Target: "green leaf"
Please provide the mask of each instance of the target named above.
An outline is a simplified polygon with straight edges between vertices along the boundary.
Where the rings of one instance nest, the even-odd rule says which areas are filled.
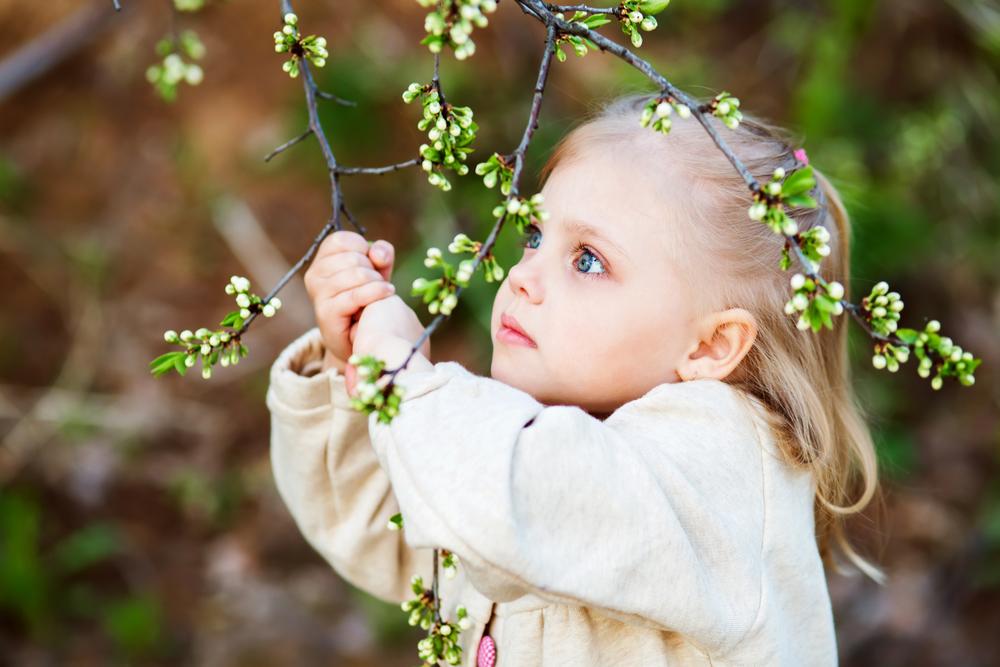
[[[813,208],[817,207],[818,203],[812,196],[805,194],[796,194],[798,195],[786,196],[783,195],[782,200],[785,205],[791,208],[803,207],[804,208]]]
[[[580,22],[592,29],[595,29],[611,22],[606,15],[600,14],[595,14]]]
[[[900,328],[895,332],[896,336],[909,345],[914,345],[919,338],[919,332],[910,328]]]
[[[187,367],[184,362],[185,355],[181,355],[183,356],[179,356],[175,359],[174,366],[178,373],[182,376],[184,376],[187,370]]]
[[[786,177],[782,184],[782,193],[784,199],[799,194],[803,193],[813,188],[816,184],[811,165],[808,165],[793,172]]]
[[[663,11],[669,4],[669,0],[647,0],[639,4],[639,11],[646,15],[654,15]]]
[[[557,46],[555,49],[555,53],[557,60],[564,63],[566,59],[566,55],[561,48]]]

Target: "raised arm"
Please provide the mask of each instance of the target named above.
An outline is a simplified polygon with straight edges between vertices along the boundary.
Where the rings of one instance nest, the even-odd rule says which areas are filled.
[[[624,406],[604,422],[573,406],[544,406],[528,394],[492,379],[473,375],[455,362],[442,362],[431,371],[404,371],[409,389],[393,422],[384,424],[371,414],[369,428],[374,448],[391,481],[403,515],[405,540],[412,547],[443,547],[456,553],[474,586],[491,599],[504,602],[530,592],[553,602],[594,607],[619,620],[680,632],[707,649],[723,651],[751,631],[761,605],[765,514],[763,453],[751,414],[733,388],[715,379],[662,385]]]
[[[429,583],[432,572],[432,550],[416,550],[405,543],[400,532],[386,529],[387,520],[400,510],[388,479],[380,466],[370,445],[367,416],[351,408],[342,375],[334,368],[322,371],[324,351],[319,329],[314,327],[289,345],[272,365],[266,403],[271,413],[271,462],[278,491],[305,538],[346,581],[384,601],[398,603],[413,596],[409,586],[410,576],[420,573]]]

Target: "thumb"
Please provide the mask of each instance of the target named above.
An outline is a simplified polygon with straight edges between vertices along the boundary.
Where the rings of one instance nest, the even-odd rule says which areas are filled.
[[[389,243],[383,240],[378,240],[369,248],[369,257],[374,267],[382,276],[384,280],[390,282],[394,259],[394,247]]]

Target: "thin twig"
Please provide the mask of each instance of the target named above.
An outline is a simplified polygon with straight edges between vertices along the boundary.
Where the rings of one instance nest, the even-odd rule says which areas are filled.
[[[338,167],[336,171],[340,174],[355,174],[378,175],[389,173],[420,164],[423,161],[419,158],[414,158],[407,161],[382,167]]]
[[[339,104],[352,107],[357,106],[357,102],[341,98],[333,94],[317,89],[316,94],[321,98],[334,101]]]
[[[300,135],[284,143],[273,150],[264,158],[264,162],[269,162],[274,157],[307,138],[314,132],[311,128]]]

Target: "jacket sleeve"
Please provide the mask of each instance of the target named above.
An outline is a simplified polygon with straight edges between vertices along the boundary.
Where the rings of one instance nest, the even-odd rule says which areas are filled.
[[[371,441],[401,505],[405,539],[411,547],[439,547],[454,551],[473,585],[483,594],[500,603],[530,593],[554,603],[587,606],[622,621],[682,633],[705,650],[719,652],[737,644],[753,628],[762,602],[765,467],[754,421],[737,391],[717,379],[660,385],[601,421],[574,405],[545,406],[526,393],[495,380],[471,374],[455,362],[441,362],[433,370],[401,372],[416,391],[402,401],[399,414],[387,425],[370,416]]]
[[[420,573],[428,583],[432,573],[433,551],[415,549],[406,544],[400,532],[387,529],[387,520],[400,510],[388,479],[377,461],[369,440],[367,415],[352,409],[343,376],[334,368],[320,373],[324,351],[319,329],[314,327],[289,345],[271,366],[266,402],[271,414],[270,458],[277,489],[306,540],[346,581],[386,602],[399,603],[411,597],[410,576]]]

